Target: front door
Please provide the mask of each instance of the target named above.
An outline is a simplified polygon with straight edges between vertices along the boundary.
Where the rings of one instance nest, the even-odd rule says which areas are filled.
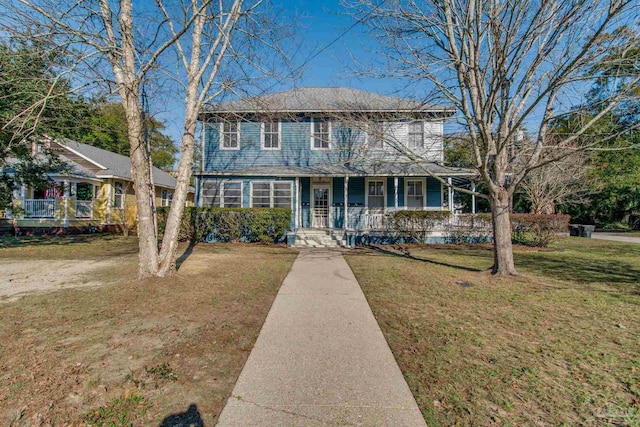
[[[329,210],[330,188],[327,186],[313,186],[313,202],[312,225],[313,228],[329,228]]]

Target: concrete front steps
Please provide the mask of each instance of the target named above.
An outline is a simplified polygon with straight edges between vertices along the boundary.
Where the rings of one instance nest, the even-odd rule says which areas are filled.
[[[343,230],[323,229],[299,229],[296,234],[295,243],[292,247],[299,248],[348,248],[344,232]]]

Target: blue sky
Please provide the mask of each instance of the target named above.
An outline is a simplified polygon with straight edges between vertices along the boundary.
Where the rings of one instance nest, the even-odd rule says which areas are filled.
[[[312,56],[318,54],[301,69],[302,75],[301,79],[285,78],[278,85],[279,80],[275,80],[267,86],[274,86],[268,91],[273,92],[304,86],[343,86],[390,95],[402,93],[402,84],[388,79],[377,79],[359,76],[356,68],[360,66],[353,61],[352,57],[365,64],[369,64],[374,60],[372,40],[365,34],[366,27],[361,23],[352,28],[355,21],[338,0],[326,0],[322,2],[315,0],[302,0],[298,1],[274,0],[277,5],[281,6],[287,19],[296,18],[295,42],[290,45],[301,44],[293,60],[295,67],[299,67]],[[176,99],[168,110],[156,116],[167,124],[166,132],[175,142],[179,143],[183,117],[180,103]],[[295,46],[285,46],[292,50]]]

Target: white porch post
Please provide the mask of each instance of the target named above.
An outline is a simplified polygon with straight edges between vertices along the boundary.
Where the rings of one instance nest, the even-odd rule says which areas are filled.
[[[26,204],[27,194],[27,189],[26,185],[22,184],[21,187],[21,196],[20,196],[22,200],[22,213],[21,217],[24,218]]]
[[[472,214],[476,214],[476,198],[475,194],[472,194]],[[475,182],[473,183],[472,184],[472,191],[475,192],[476,190],[476,186]]]
[[[64,180],[66,181],[63,181],[63,186],[64,208],[64,220],[63,225],[64,227],[68,227],[69,223],[68,216],[69,205],[70,189],[70,183],[68,180]]]
[[[346,232],[348,228],[348,190],[349,176],[345,176],[344,181],[344,196],[343,223],[343,227],[345,231]]]
[[[397,176],[395,177],[394,178],[394,208],[397,210],[399,206],[398,189],[399,181]]]
[[[300,207],[301,201],[299,196],[300,194],[299,190],[300,188],[300,182],[299,177],[295,177],[295,197],[294,218],[294,226],[295,230],[299,230],[299,217]]]
[[[112,195],[111,197],[112,191],[113,181],[111,181],[107,183],[106,197],[106,223],[109,224],[111,223],[111,213],[112,199]]]
[[[452,214],[454,209],[453,196],[454,194],[452,186],[452,177],[449,177],[448,180],[449,187],[448,188],[448,204],[449,210]]]

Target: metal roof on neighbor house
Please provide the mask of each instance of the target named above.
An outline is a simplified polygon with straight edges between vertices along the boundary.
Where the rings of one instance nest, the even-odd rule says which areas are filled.
[[[217,114],[230,113],[256,113],[275,112],[306,113],[319,112],[382,112],[395,113],[402,112],[425,113],[429,112],[452,113],[454,109],[443,106],[421,102],[414,100],[384,95],[343,87],[305,87],[301,88],[238,100],[229,101],[210,106],[205,109],[205,113]]]
[[[422,163],[379,162],[375,163],[339,164],[321,164],[309,166],[276,166],[254,167],[240,169],[215,171],[207,170],[198,175],[205,176],[257,176],[280,177],[325,176],[425,176],[431,174],[442,176],[455,176],[472,177],[478,174],[475,170],[447,167],[434,163]]]
[[[102,178],[110,177],[121,178],[131,180],[131,160],[129,157],[115,153],[96,147],[67,139],[56,140],[59,144],[68,148],[78,153],[93,163],[102,166],[101,170],[95,173],[95,177]],[[177,181],[172,175],[156,167],[153,167],[153,176],[154,184],[162,187],[175,188]]]

